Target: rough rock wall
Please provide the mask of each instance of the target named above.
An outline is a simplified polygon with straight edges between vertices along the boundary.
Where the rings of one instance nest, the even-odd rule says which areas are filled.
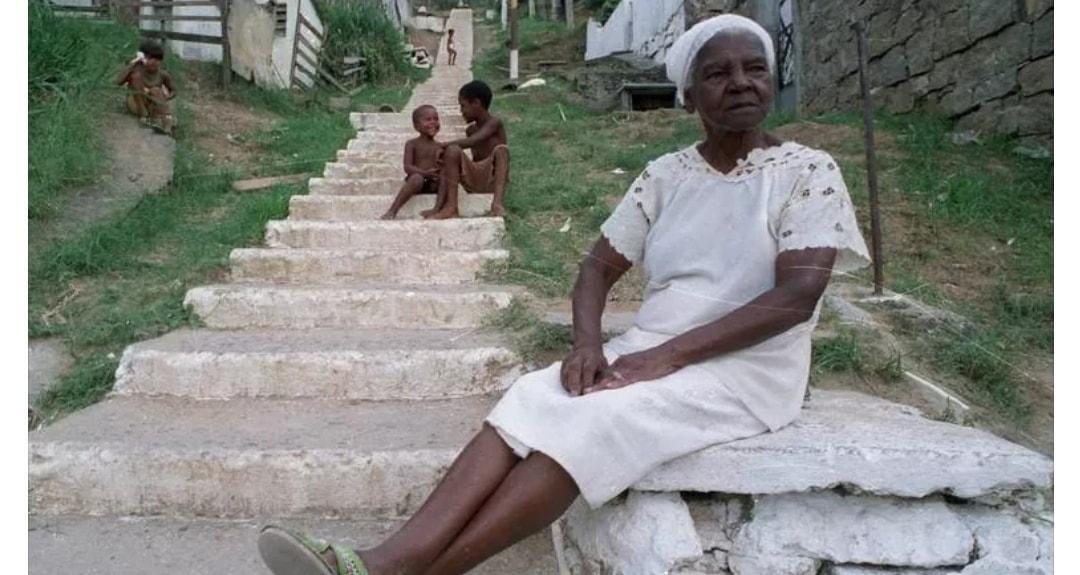
[[[797,1],[799,27],[802,33],[802,111],[812,114],[847,108],[856,109],[858,101],[857,47],[850,23],[853,17],[869,21],[870,77],[878,104],[897,114],[924,108],[959,120],[959,128],[998,132],[1044,142],[1053,142],[1053,0],[809,0]]]

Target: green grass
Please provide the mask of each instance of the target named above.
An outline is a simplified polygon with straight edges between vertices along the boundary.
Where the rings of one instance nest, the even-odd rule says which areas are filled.
[[[812,364],[815,370],[822,373],[830,373],[845,372],[862,373],[865,368],[866,361],[864,357],[864,351],[855,332],[849,331],[834,337],[813,340],[812,352]]]
[[[61,337],[75,358],[74,370],[40,396],[35,405],[47,420],[96,402],[112,388],[116,368],[125,346],[198,322],[181,303],[189,288],[222,280],[226,270],[228,254],[233,248],[261,244],[267,220],[285,218],[290,195],[303,192],[301,185],[280,186],[256,192],[235,193],[230,182],[238,175],[227,166],[217,165],[187,137],[193,130],[180,130],[173,183],[160,193],[145,196],[131,209],[48,244],[38,245],[29,256],[29,337]],[[258,144],[261,152],[256,169],[261,173],[291,173],[320,167],[355,134],[345,111],[333,111],[326,103],[332,93],[314,93],[298,99],[283,91],[265,91],[238,83],[230,93],[213,96],[237,101],[277,119],[269,130],[239,135]],[[354,97],[354,105],[403,105],[417,76],[388,84],[370,85]],[[175,63],[169,67],[183,90],[184,73],[206,73],[198,64]],[[189,126],[195,119],[180,97],[176,111],[182,124]],[[31,150],[37,144],[31,135]]]
[[[320,52],[319,58],[329,70],[337,72],[344,68],[342,57],[359,56],[365,59],[364,80],[370,82],[383,82],[407,73],[410,66],[402,51],[406,40],[403,34],[387,17],[380,3],[357,2],[348,0],[317,0],[316,5],[325,28],[326,40]]]
[[[510,305],[490,315],[485,321],[485,327],[511,334],[514,350],[530,365],[538,366],[549,362],[568,352],[573,344],[571,327],[543,321],[526,303],[519,299],[514,299]]]
[[[28,215],[33,219],[48,218],[71,189],[93,182],[103,169],[102,152],[105,145],[96,134],[101,110],[113,99],[120,106],[122,89],[113,87],[114,78],[138,48],[139,38],[136,29],[112,23],[54,16],[42,2],[34,0],[29,3],[28,43],[29,157],[28,185]]]

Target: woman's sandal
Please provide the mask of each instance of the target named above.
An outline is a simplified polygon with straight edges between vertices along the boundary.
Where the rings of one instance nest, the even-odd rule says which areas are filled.
[[[267,526],[261,530],[258,541],[259,552],[268,568],[276,575],[369,575],[367,570],[355,552],[351,549],[308,537],[276,526]],[[337,563],[337,569],[332,568],[322,557],[328,551],[333,553]]]

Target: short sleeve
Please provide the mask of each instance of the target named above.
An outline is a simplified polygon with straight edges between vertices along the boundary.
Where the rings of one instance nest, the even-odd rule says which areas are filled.
[[[656,166],[652,163],[634,181],[612,214],[601,226],[601,233],[608,240],[612,247],[636,266],[643,261],[647,235],[658,215],[659,210],[658,183],[659,179],[655,173]]]
[[[780,211],[777,226],[778,252],[811,248],[831,247],[838,249],[837,257],[833,270],[839,272],[847,272],[870,265],[870,259],[866,245],[859,229],[850,197],[837,164],[828,154],[823,153],[818,157],[809,161],[797,179],[790,197]]]

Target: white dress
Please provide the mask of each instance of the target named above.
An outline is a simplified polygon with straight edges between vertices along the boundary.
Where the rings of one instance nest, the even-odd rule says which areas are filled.
[[[677,335],[720,318],[775,287],[775,259],[781,251],[815,247],[835,247],[838,251],[834,275],[867,265],[869,259],[840,170],[829,154],[790,142],[768,148],[756,149],[727,174],[714,170],[693,146],[661,157],[646,167],[600,230],[614,248],[635,264],[644,264],[648,282],[633,328],[603,346],[608,359],[654,347]],[[536,450],[553,458],[573,477],[588,504],[596,509],[663,463],[709,446],[780,429],[798,417],[808,380],[812,333],[820,313],[820,301],[811,319],[761,343],[692,365],[660,379],[578,397],[568,395],[560,383],[560,363],[519,378],[486,419],[521,458]]]

